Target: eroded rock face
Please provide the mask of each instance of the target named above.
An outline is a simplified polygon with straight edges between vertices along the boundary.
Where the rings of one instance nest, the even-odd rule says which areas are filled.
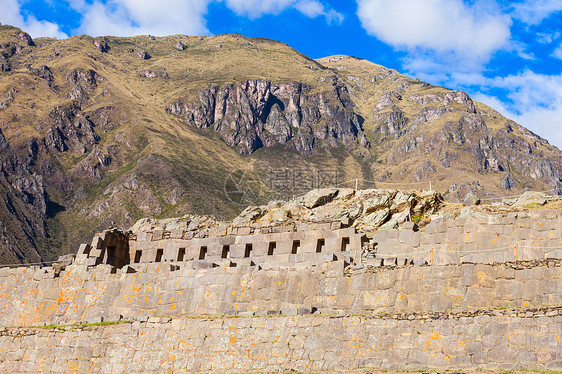
[[[46,127],[45,145],[49,148],[60,152],[64,152],[70,149],[79,153],[85,153],[88,146],[95,144],[99,139],[93,128],[93,123],[83,116],[78,103],[74,102],[67,107],[59,106],[52,109],[41,127]]]
[[[183,116],[187,124],[199,128],[205,128],[215,125],[215,131],[219,132],[227,144],[238,149],[243,154],[250,154],[259,148],[288,143],[290,147],[304,154],[309,154],[317,145],[336,147],[341,144],[350,151],[360,148],[366,149],[370,147],[362,128],[361,119],[353,110],[354,105],[345,86],[336,84],[333,91],[310,94],[307,86],[294,82],[286,83],[272,86],[270,82],[265,80],[249,80],[236,85],[231,85],[220,88],[214,87],[199,92],[199,101],[194,103],[181,99],[176,102],[168,104],[166,110],[170,113]]]
[[[94,70],[88,69],[74,69],[67,73],[65,79],[72,87],[67,96],[67,97],[71,99],[80,101],[84,101],[88,100],[90,94],[96,90],[97,86],[97,82],[105,79],[98,75]]]
[[[473,100],[463,91],[453,91],[442,94],[431,94],[433,93],[411,95],[407,100],[415,103],[422,108],[407,117],[397,105],[403,99],[399,92],[395,91],[391,91],[382,95],[374,108],[374,121],[377,125],[375,130],[383,136],[382,143],[385,136],[391,136],[398,138],[414,130],[421,124],[433,121],[438,119],[448,112],[464,112],[475,115],[476,111]]]
[[[30,72],[30,73],[39,77],[45,80],[51,86],[54,78],[52,73],[49,67],[45,65],[42,65],[38,67],[33,67],[29,65],[27,67],[26,65],[26,70]]]
[[[109,46],[106,41],[102,38],[101,40],[94,40],[93,43],[96,48],[101,52],[103,53],[107,53],[109,50],[110,49]]]
[[[0,226],[0,239],[2,246],[7,245],[0,253],[3,261],[19,262],[24,259],[37,261],[41,261],[41,256],[36,250],[37,238],[46,236],[45,219],[48,213],[48,198],[43,183],[43,177],[32,172],[26,163],[18,157],[0,130],[0,191],[0,218],[2,222]]]
[[[35,45],[30,35],[25,32],[21,31],[17,33],[17,36],[29,46],[33,46]]]
[[[411,158],[432,157],[440,162],[432,166],[421,164],[417,169],[407,171],[412,173],[412,181],[431,180],[432,175],[438,174],[444,169],[458,167],[460,162],[468,163],[462,167],[469,167],[481,174],[500,174],[500,186],[508,190],[524,183],[516,180],[515,174],[526,179],[540,180],[552,189],[552,193],[562,193],[562,185],[560,172],[562,165],[556,158],[545,157],[547,141],[522,128],[524,137],[515,133],[512,128],[519,125],[508,123],[500,130],[494,130],[488,126],[483,116],[475,112],[472,100],[462,92],[451,92],[442,97],[430,94],[416,97],[411,101],[430,104],[440,100],[450,105],[438,108],[428,105],[420,109],[412,124],[396,105],[390,108],[390,112],[384,111],[374,117],[380,120],[377,130],[382,135],[381,144],[392,138],[397,139],[395,143],[388,145],[387,163],[391,165],[400,165]],[[453,110],[460,114],[460,119],[447,122],[431,135],[423,131],[422,126]],[[456,197],[451,201],[462,201],[461,197]],[[455,110],[451,105],[457,105]],[[521,158],[522,153],[527,156]]]

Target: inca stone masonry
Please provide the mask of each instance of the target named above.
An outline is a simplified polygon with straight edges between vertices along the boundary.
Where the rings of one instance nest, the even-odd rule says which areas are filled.
[[[384,370],[493,368],[562,369],[562,266],[562,210],[543,209],[525,213],[474,214],[465,218],[435,217],[422,229],[407,221],[399,229],[374,232],[360,231],[340,221],[310,224],[288,224],[257,228],[232,226],[221,230],[198,228],[191,230],[161,228],[137,233],[108,230],[96,236],[90,244],[81,246],[75,257],[48,267],[0,268],[0,371],[18,373],[55,372],[95,373],[152,372],[178,373],[204,371],[241,372],[252,370],[343,370],[363,367]]]

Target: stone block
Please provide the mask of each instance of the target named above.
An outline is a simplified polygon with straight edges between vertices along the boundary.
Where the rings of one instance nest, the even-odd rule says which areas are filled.
[[[414,222],[410,221],[405,221],[400,227],[401,230],[417,230],[417,226]]]
[[[297,232],[302,231],[309,231],[309,224],[300,222],[296,224],[296,230]]]
[[[562,249],[556,249],[552,250],[546,250],[544,254],[544,259],[555,259],[559,260],[562,259]]]
[[[366,259],[363,259],[362,261],[365,266],[370,267],[378,267],[382,266],[383,262],[383,259],[379,258],[370,258]]]
[[[428,263],[428,261],[424,259],[419,258],[415,258],[412,263],[413,263],[414,266],[420,266],[427,265]]]
[[[170,238],[173,239],[182,239],[185,231],[176,229],[170,231]]]
[[[77,253],[77,255],[89,255],[91,248],[92,247],[88,244],[81,244]]]
[[[162,240],[164,235],[164,230],[155,230],[152,232],[152,236],[151,240],[154,241]]]
[[[216,267],[219,265],[212,262],[203,260],[194,260],[190,262],[189,265],[193,269],[208,269]]]
[[[488,353],[488,357],[489,361],[496,363],[515,363],[517,358],[517,352],[512,348],[505,345],[501,345],[491,349]]]
[[[246,235],[250,235],[252,230],[250,227],[239,227],[237,230],[237,235],[242,236]]]
[[[395,256],[402,254],[402,252],[403,246],[399,245],[398,239],[387,239],[387,240],[383,242],[379,242],[379,243],[377,247],[377,254],[381,256],[381,257],[388,256],[394,257]]]
[[[85,262],[85,265],[88,266],[93,266],[97,265],[98,261],[98,258],[87,258]]]
[[[399,233],[399,239],[400,243],[405,245],[407,247],[415,248],[420,246],[420,234],[421,233],[410,230],[400,230]]]
[[[342,222],[336,221],[337,222],[332,222],[330,225],[330,230],[335,231],[333,230],[337,230],[343,227]]]
[[[385,242],[388,238],[388,232],[386,231],[379,231],[372,234],[372,241],[376,243],[380,243]]]

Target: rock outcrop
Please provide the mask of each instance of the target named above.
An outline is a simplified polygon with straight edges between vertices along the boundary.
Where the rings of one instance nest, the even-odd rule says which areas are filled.
[[[228,145],[235,147],[243,154],[250,154],[259,148],[288,143],[289,147],[305,154],[309,154],[317,147],[337,147],[341,144],[349,151],[366,150],[370,147],[363,129],[361,117],[354,112],[354,105],[345,86],[335,81],[332,91],[311,94],[311,87],[295,82],[273,85],[268,80],[251,80],[224,87],[213,87],[199,92],[199,101],[189,102],[184,99],[169,104],[166,109],[170,113],[183,116],[187,124],[199,128],[214,127]]]
[[[57,106],[53,108],[41,126],[42,128],[46,128],[45,145],[50,149],[60,152],[67,152],[69,149],[81,154],[86,153],[88,147],[98,142],[99,138],[95,132],[93,123],[86,118],[81,111],[80,105],[76,102],[72,102],[69,106]]]
[[[46,236],[45,218],[47,218],[49,201],[43,183],[43,177],[32,172],[24,161],[19,158],[0,130],[0,217],[1,221],[0,228],[0,261],[5,263],[34,262],[41,261],[43,256],[37,251],[40,239]]]

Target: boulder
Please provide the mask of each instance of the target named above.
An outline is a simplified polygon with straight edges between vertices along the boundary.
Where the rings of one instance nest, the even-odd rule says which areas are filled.
[[[478,205],[481,203],[481,200],[475,195],[471,192],[469,192],[465,197],[463,201],[463,204],[467,206]]]
[[[362,221],[362,225],[366,227],[377,228],[378,228],[384,224],[390,215],[390,209],[386,208],[370,214],[363,219]]]
[[[332,201],[337,194],[339,189],[329,188],[325,188],[321,189],[312,190],[302,197],[302,202],[304,206],[310,209],[326,204]]]
[[[403,211],[392,215],[392,216],[388,222],[381,226],[381,229],[389,229],[387,230],[395,229],[397,228],[409,218],[410,214],[409,210],[405,210]]]
[[[366,215],[376,211],[378,211],[384,208],[387,208],[391,206],[393,202],[393,198],[395,194],[389,194],[382,191],[377,191],[377,194],[366,199],[363,203],[363,214]]]
[[[531,191],[527,191],[521,196],[517,200],[512,206],[519,207],[523,207],[527,205],[532,204],[545,205],[547,201],[548,195],[542,192]]]

